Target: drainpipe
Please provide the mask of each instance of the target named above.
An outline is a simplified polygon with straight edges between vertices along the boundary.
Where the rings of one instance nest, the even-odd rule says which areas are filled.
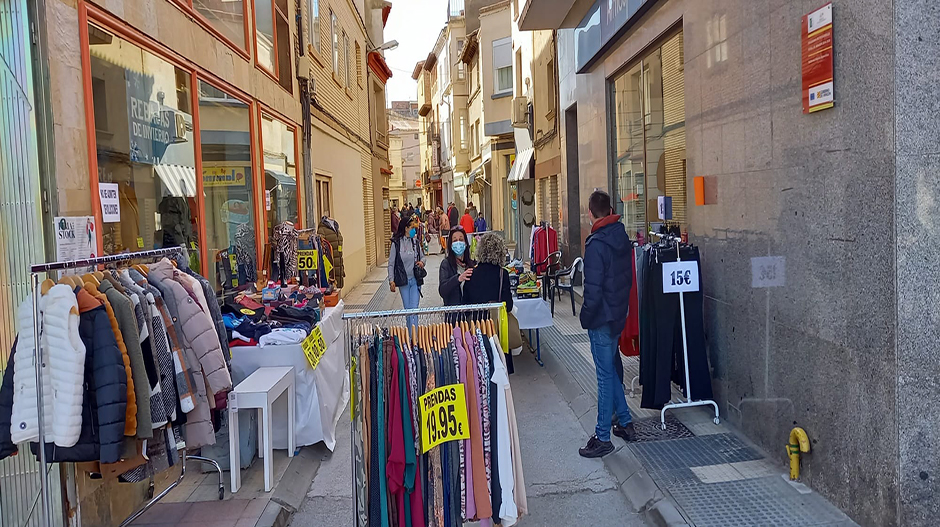
[[[810,444],[806,433],[801,427],[796,427],[791,430],[789,437],[789,442],[787,446],[787,451],[790,461],[790,480],[798,480],[800,473],[800,453],[810,453]]]

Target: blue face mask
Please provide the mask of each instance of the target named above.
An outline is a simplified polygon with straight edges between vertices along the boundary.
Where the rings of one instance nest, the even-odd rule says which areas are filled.
[[[416,229],[417,228],[412,228],[408,231],[408,235],[410,238],[414,238],[415,237],[417,232]]]
[[[453,241],[452,244],[452,249],[456,256],[462,256],[466,249],[466,242],[462,241]]]

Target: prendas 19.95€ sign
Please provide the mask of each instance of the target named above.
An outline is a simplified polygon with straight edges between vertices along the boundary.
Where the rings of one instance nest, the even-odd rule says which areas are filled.
[[[806,114],[833,107],[834,103],[833,64],[833,25],[832,4],[830,3],[803,17],[801,37],[802,59],[802,101],[803,113]]]

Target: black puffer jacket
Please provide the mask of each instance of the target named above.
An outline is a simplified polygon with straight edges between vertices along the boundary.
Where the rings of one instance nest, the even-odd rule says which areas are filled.
[[[583,271],[584,281],[583,302],[580,320],[583,329],[597,329],[605,325],[609,326],[613,332],[620,333],[625,325],[629,304],[629,295],[633,282],[633,268],[631,262],[633,255],[633,246],[618,215],[611,215],[595,223],[591,234],[585,242],[584,265]]]
[[[0,387],[0,461],[17,453],[18,449],[11,439],[11,420],[13,400],[14,352],[16,348],[16,339],[12,347]]]
[[[73,447],[65,448],[50,444],[45,444],[47,460],[51,462],[70,462],[99,461],[103,463],[119,462],[124,434],[127,391],[124,364],[105,307],[100,305],[86,311],[80,308],[79,334],[86,348],[84,393],[82,413],[82,428],[78,442]],[[38,443],[31,443],[31,451],[38,455]]]

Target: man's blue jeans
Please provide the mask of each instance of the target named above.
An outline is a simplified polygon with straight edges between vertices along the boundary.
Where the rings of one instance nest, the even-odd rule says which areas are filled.
[[[414,309],[419,307],[420,297],[420,292],[419,287],[416,282],[415,278],[410,278],[407,285],[398,288],[403,302],[404,309]],[[407,317],[407,321],[409,334],[413,326],[417,325],[418,321],[418,317],[415,315],[411,315]]]
[[[615,360],[619,361],[618,342],[619,334],[612,331],[608,325],[595,329],[589,329],[588,334],[596,371],[598,391],[598,413],[595,434],[600,441],[610,441],[611,421],[611,415],[615,411],[620,424],[624,426],[633,420],[626,401],[622,382],[615,372]]]

